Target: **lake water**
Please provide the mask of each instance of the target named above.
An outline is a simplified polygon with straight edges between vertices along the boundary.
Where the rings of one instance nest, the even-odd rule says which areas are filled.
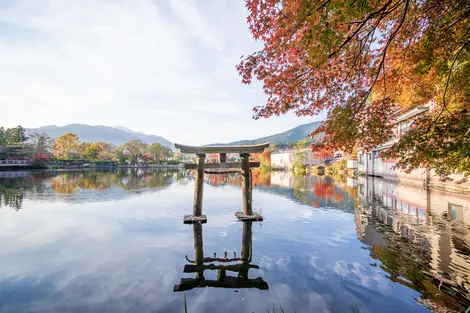
[[[0,172],[0,312],[140,312],[184,312],[184,292],[173,291],[186,289],[188,312],[267,312],[275,306],[278,313],[281,305],[285,312],[355,312],[356,307],[362,312],[456,312],[469,306],[470,197],[393,184],[379,179],[335,179],[328,177],[295,177],[286,173],[262,174],[254,171],[253,208],[265,217],[262,223],[237,223],[234,213],[242,208],[240,178],[235,175],[205,176],[203,213],[208,216],[208,223],[196,226],[183,224],[183,216],[192,212],[194,179],[179,172],[128,170],[113,172]],[[208,268],[202,273],[189,272],[196,254],[209,258],[249,258],[250,268],[239,273],[249,279],[237,279],[237,272],[227,271],[227,286],[217,282],[219,271]],[[203,274],[206,283],[221,287],[197,288],[203,281],[194,279]],[[239,261],[207,264],[236,265]],[[255,288],[240,288],[247,285]]]

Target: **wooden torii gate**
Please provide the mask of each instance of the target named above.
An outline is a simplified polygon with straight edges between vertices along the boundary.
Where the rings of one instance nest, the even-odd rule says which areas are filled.
[[[226,251],[223,257],[217,257],[214,252],[214,257],[208,257],[204,256],[203,245],[203,236],[202,229],[203,225],[198,223],[193,224],[194,252],[194,260],[192,261],[186,255],[186,260],[190,263],[184,266],[184,273],[196,273],[196,278],[182,278],[179,284],[174,286],[174,292],[187,291],[196,288],[206,287],[233,288],[239,289],[244,288],[255,288],[268,291],[269,287],[266,281],[261,277],[253,278],[249,278],[248,274],[250,269],[259,269],[258,265],[252,264],[252,222],[248,222],[243,223],[242,246],[240,257],[237,257],[234,251],[234,258],[228,258]],[[209,280],[204,277],[204,271],[217,269],[218,273],[216,280]],[[238,276],[227,275],[228,271],[238,273]],[[214,263],[232,263],[227,265]]]
[[[252,180],[251,167],[259,167],[259,162],[249,162],[250,153],[260,153],[269,147],[269,142],[257,145],[221,146],[189,146],[178,144],[174,146],[183,153],[187,153],[196,154],[196,164],[185,164],[185,169],[195,169],[195,188],[194,195],[193,214],[184,216],[184,223],[206,223],[207,217],[202,214],[203,187],[204,173],[217,174],[222,174],[240,172],[242,176],[242,186],[243,212],[236,212],[237,218],[242,221],[259,221],[264,218],[257,213],[253,213],[252,206]],[[207,153],[218,153],[220,157],[220,163],[205,163],[205,158]],[[226,163],[226,153],[238,153],[241,159],[241,163]],[[240,168],[242,170],[233,170]],[[210,170],[212,169],[220,169],[218,170]]]

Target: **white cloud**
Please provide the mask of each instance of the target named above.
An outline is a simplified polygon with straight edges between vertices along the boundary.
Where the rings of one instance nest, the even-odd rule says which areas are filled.
[[[33,1],[19,0],[0,4],[0,54],[0,125],[34,127],[51,124],[84,123],[95,125],[122,125],[135,130],[164,136],[173,141],[196,143],[220,142],[269,135],[308,121],[291,116],[256,122],[251,119],[253,106],[262,104],[265,98],[259,85],[243,86],[235,68],[241,55],[253,52],[260,46],[252,40],[246,25],[246,12],[243,1],[206,1],[174,0],[170,2],[145,0],[139,1],[83,0],[79,1],[43,0]],[[214,132],[213,129],[227,129],[223,132]]]

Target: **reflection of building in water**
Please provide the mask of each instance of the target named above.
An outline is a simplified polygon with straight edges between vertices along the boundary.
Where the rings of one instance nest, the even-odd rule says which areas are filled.
[[[470,265],[468,261],[470,238],[468,227],[470,220],[470,196],[451,194],[408,186],[399,185],[379,179],[360,178],[359,185],[360,204],[356,211],[356,227],[361,241],[371,246],[371,256],[380,259],[385,270],[392,274],[391,278],[421,292],[423,299],[427,298],[439,306],[458,311],[462,308],[470,305],[469,284]]]
[[[190,264],[185,265],[184,269],[184,273],[196,273],[196,278],[182,278],[179,284],[174,286],[174,291],[185,291],[200,287],[241,288],[256,288],[262,290],[268,290],[268,284],[260,277],[251,279],[247,276],[250,269],[259,269],[258,265],[251,264],[252,258],[252,222],[243,222],[242,248],[239,258],[234,251],[233,258],[228,258],[226,251],[223,257],[218,258],[216,254],[212,257],[204,257],[203,243],[202,224],[193,224],[194,240],[194,248],[195,252],[193,261],[186,256],[186,258]],[[217,280],[211,280],[205,279],[204,274],[205,270],[218,270]],[[236,276],[227,275],[227,272],[234,272],[239,274]]]

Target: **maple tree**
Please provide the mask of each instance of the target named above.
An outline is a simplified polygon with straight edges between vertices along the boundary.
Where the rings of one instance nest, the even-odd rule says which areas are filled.
[[[314,147],[313,154],[314,157],[319,159],[320,161],[320,162],[325,160],[333,155],[334,152],[330,149],[324,145],[320,143],[318,147],[316,147],[317,142],[311,145]]]
[[[237,68],[243,83],[250,84],[254,78],[262,82],[267,98],[266,104],[254,108],[254,119],[293,112],[299,116],[312,116],[326,111],[327,118],[313,135],[324,132],[325,136],[313,149],[325,148],[350,152],[355,145],[369,150],[392,139],[397,114],[417,105],[431,105],[431,110],[416,119],[414,125],[402,139],[387,152],[387,157],[398,159],[397,166],[409,171],[418,167],[433,167],[443,177],[457,171],[470,176],[469,144],[470,72],[470,18],[468,1],[462,0],[277,0],[246,0],[249,29],[255,39],[263,42],[263,49],[243,58]],[[453,161],[446,161],[450,153]]]
[[[31,159],[31,164],[37,166],[43,166],[49,162],[50,160],[49,156],[44,154],[35,154]]]
[[[264,172],[269,171],[271,168],[271,158],[272,152],[269,148],[261,153],[260,160],[260,170]]]

